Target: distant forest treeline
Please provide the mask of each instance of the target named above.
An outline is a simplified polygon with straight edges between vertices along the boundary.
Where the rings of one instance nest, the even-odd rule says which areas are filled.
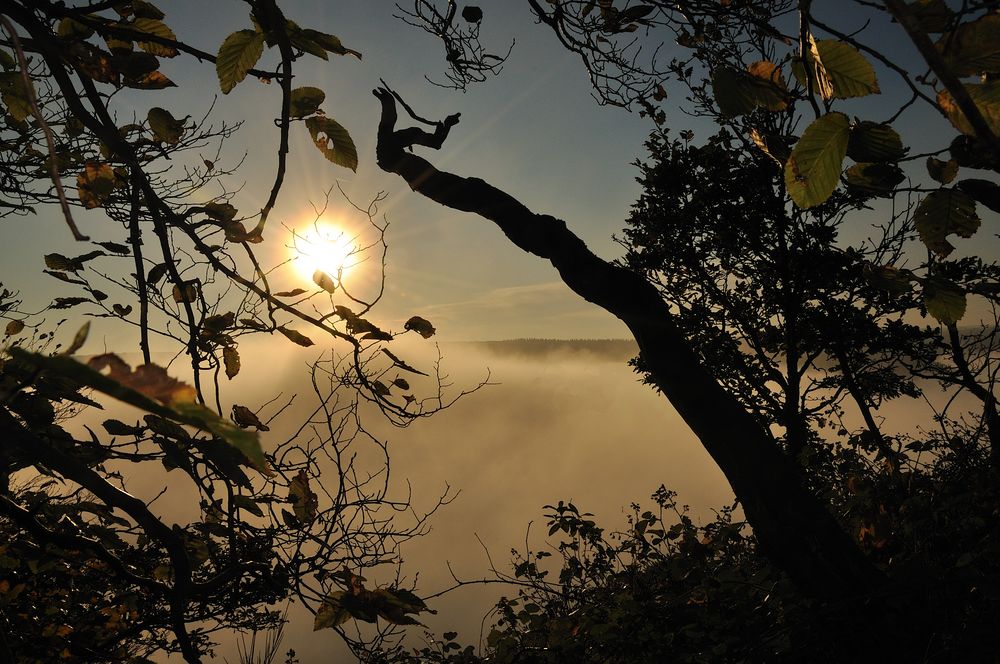
[[[605,360],[625,362],[638,354],[638,346],[633,339],[564,339],[521,338],[506,340],[465,342],[458,343],[484,350],[490,354],[501,357],[545,357],[555,355],[592,355]]]

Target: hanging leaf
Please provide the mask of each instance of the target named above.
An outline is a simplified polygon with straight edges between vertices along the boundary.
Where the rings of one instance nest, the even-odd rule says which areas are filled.
[[[785,183],[792,200],[801,208],[810,208],[825,202],[835,189],[840,177],[841,167],[847,148],[850,131],[848,118],[841,113],[833,112],[814,120],[806,129],[794,147],[785,167]]]
[[[976,213],[974,200],[964,192],[954,189],[940,189],[929,194],[920,201],[914,213],[914,222],[921,240],[927,247],[941,257],[946,257],[954,248],[946,239],[947,235],[954,234],[964,238],[971,237],[979,227],[981,222]]]
[[[29,94],[19,71],[12,71],[0,73],[0,97],[10,116],[18,122],[23,122],[32,113]]]
[[[330,117],[323,116],[313,116],[306,119],[305,123],[314,143],[327,159],[333,163],[356,171],[358,164],[358,155],[354,143],[346,129]]]
[[[845,179],[849,187],[866,194],[882,197],[890,197],[897,186],[906,179],[901,169],[894,164],[880,163],[859,163],[848,168],[845,174]]]
[[[109,164],[89,161],[85,163],[84,171],[77,176],[77,183],[78,197],[87,209],[93,209],[102,206],[110,198],[116,187],[116,175]]]
[[[320,46],[325,50],[336,55],[352,55],[360,60],[363,54],[355,50],[345,47],[338,37],[310,29],[306,29],[302,31],[304,36],[312,42]]]
[[[112,306],[113,311],[118,315],[122,317],[128,316],[132,311],[132,305],[122,305],[117,303]]]
[[[176,36],[172,30],[160,20],[149,18],[136,18],[128,27],[134,30],[172,41],[176,41]],[[161,44],[154,42],[137,40],[139,48],[148,53],[159,56],[170,58],[175,57],[178,53],[177,49],[171,46]]]
[[[1000,134],[1000,82],[995,81],[981,84],[963,84],[969,95],[994,134]],[[951,122],[958,130],[967,135],[974,136],[975,132],[965,116],[950,93],[946,90],[941,90],[938,94],[937,100],[938,104]]]
[[[838,40],[814,40],[810,34],[810,49],[807,60],[815,92],[819,93],[823,99],[861,97],[880,92],[874,69],[868,60],[855,48],[849,44]],[[801,86],[807,87],[805,71],[800,61],[793,64],[793,73]]]
[[[241,494],[237,494],[232,496],[232,505],[239,508],[247,511],[259,517],[263,517],[264,514],[261,508],[251,497]]]
[[[232,346],[226,346],[223,350],[223,357],[226,376],[230,379],[234,378],[239,372],[241,367],[239,354],[236,348]]]
[[[70,344],[62,353],[62,355],[69,356],[73,355],[82,348],[89,334],[90,326],[90,322],[88,321],[79,328]]]
[[[281,297],[296,297],[303,294],[307,292],[304,288],[297,288],[290,291],[284,291],[273,293],[274,296]]]
[[[717,67],[712,74],[712,89],[715,100],[721,112],[724,117],[733,117],[752,112],[757,106],[752,87],[745,76],[736,70],[726,67]]]
[[[175,119],[170,112],[165,109],[158,107],[152,107],[147,114],[147,121],[152,132],[155,140],[169,144],[174,144],[178,143],[184,131],[184,125],[183,121]]]
[[[313,275],[313,281],[321,288],[329,293],[334,293],[337,287],[336,281],[327,273],[321,270],[316,270]]]
[[[429,338],[434,335],[436,331],[433,325],[425,319],[419,316],[413,316],[404,323],[404,329],[408,331],[414,331],[424,338]]]
[[[960,77],[978,75],[987,72],[991,73],[1000,72],[1000,14],[993,13],[984,15],[973,21],[963,24],[953,31],[942,36],[936,45],[942,54],[946,64]]]
[[[197,300],[198,290],[196,283],[192,282],[186,282],[182,285],[174,285],[172,292],[173,301],[179,303],[186,302],[194,302]]]
[[[781,111],[787,107],[787,88],[781,69],[771,62],[766,60],[751,63],[747,68],[755,100],[758,105],[772,111]]]
[[[94,29],[70,17],[64,17],[58,24],[56,33],[59,37],[65,39],[71,39],[75,38],[86,39],[94,34]]]
[[[127,77],[124,80],[124,84],[128,87],[136,89],[151,90],[157,90],[177,86],[174,82],[159,71],[153,71],[135,78]]]
[[[263,52],[264,40],[264,35],[254,30],[239,30],[226,37],[219,49],[216,61],[216,69],[222,92],[227,94],[240,82],[245,78],[249,70],[256,64]]]
[[[137,18],[147,18],[161,20],[166,17],[163,11],[162,11],[152,3],[145,0],[132,0],[130,4],[133,12]]]
[[[314,114],[319,108],[325,99],[325,94],[321,89],[307,86],[292,89],[290,96],[290,116],[293,118],[302,118]]]
[[[303,468],[290,482],[289,487],[288,501],[292,506],[295,516],[301,524],[309,524],[316,518],[318,511],[318,496],[311,489],[308,475]]]
[[[232,220],[236,215],[238,211],[235,207],[228,203],[222,202],[210,202],[203,205],[204,212],[213,219],[224,222]]]
[[[328,594],[316,614],[314,620],[314,631],[326,628],[330,628],[338,626],[346,622],[351,619],[351,614],[341,606],[340,599],[345,595],[345,591],[337,590]]]
[[[166,275],[168,267],[166,263],[159,263],[149,270],[146,276],[147,285],[152,286],[158,282]]]
[[[409,382],[402,378],[397,378],[392,381],[393,385],[403,390],[410,390]]]
[[[7,337],[13,336],[19,334],[25,327],[24,321],[19,320],[11,320],[6,324],[5,333]]]
[[[847,156],[857,162],[895,162],[903,158],[906,152],[899,135],[890,125],[866,121],[862,121],[852,126],[848,145]]]
[[[966,293],[952,281],[941,277],[931,277],[925,280],[923,289],[924,303],[929,314],[941,323],[947,325],[955,324],[964,316],[966,309]]]
[[[232,416],[237,425],[242,428],[254,427],[259,431],[270,431],[269,427],[260,421],[257,415],[252,410],[245,406],[234,404],[232,407]]]
[[[958,163],[953,159],[946,161],[942,161],[932,156],[927,158],[926,165],[928,172],[932,179],[942,184],[948,184],[953,181],[957,175],[959,168]]]
[[[276,329],[291,341],[301,346],[306,347],[314,345],[313,341],[304,335],[293,329],[284,326],[280,326]]]
[[[966,179],[956,183],[955,188],[971,196],[976,202],[981,204],[993,211],[1000,213],[1000,187],[997,183],[979,179]]]

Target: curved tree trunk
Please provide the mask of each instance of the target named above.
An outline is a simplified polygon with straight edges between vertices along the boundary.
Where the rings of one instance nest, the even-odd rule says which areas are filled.
[[[434,134],[415,128],[395,130],[397,115],[394,94],[385,88],[374,91],[382,106],[377,151],[379,167],[402,177],[415,191],[447,207],[477,214],[495,223],[518,248],[550,261],[570,289],[621,319],[632,332],[651,377],[722,470],[742,505],[764,554],[791,577],[803,592],[818,598],[841,599],[867,594],[883,583],[884,577],[863,555],[815,495],[804,487],[799,469],[771,442],[766,430],[706,371],[674,323],[671,313],[654,286],[638,274],[598,258],[559,218],[534,213],[508,194],[477,178],[467,178],[438,170],[426,160],[406,151],[415,144],[439,149],[458,116],[437,124]]]

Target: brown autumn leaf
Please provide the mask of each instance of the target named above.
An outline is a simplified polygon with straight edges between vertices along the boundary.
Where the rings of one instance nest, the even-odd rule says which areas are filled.
[[[168,405],[195,402],[196,393],[193,387],[168,375],[166,369],[154,364],[143,364],[134,369],[113,352],[93,357],[86,363],[91,369],[103,373],[115,381],[152,399]]]
[[[314,342],[309,338],[295,330],[284,326],[280,326],[276,329],[291,341],[301,346],[306,347],[314,345]]]
[[[232,412],[233,420],[242,428],[247,428],[251,426],[255,427],[259,431],[270,431],[269,427],[260,421],[257,415],[251,410],[245,406],[234,404],[232,408]]]
[[[223,350],[223,357],[227,378],[232,379],[239,373],[241,367],[239,354],[236,348],[232,346],[226,346]]]

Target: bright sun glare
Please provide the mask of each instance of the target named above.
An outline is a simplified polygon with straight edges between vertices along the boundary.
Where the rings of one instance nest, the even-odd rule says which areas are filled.
[[[317,271],[325,272],[338,285],[348,272],[360,262],[356,239],[337,227],[320,222],[310,225],[306,230],[294,233],[291,248],[293,262],[297,272],[305,280],[314,281],[314,276]]]

